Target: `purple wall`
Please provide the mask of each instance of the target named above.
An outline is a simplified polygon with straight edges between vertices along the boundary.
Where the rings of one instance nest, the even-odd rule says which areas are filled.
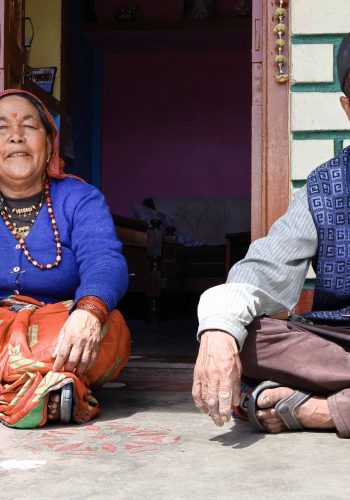
[[[132,215],[133,204],[140,203],[148,196],[171,197],[250,196],[251,86],[251,74],[250,53],[246,51],[237,52],[117,54],[105,54],[104,66],[103,117],[102,144],[102,188],[113,212],[122,215]]]

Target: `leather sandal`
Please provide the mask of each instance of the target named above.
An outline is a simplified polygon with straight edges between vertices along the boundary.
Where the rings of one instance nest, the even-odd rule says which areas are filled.
[[[280,400],[275,406],[276,413],[288,430],[302,430],[304,428],[296,414],[296,409],[309,399],[312,395],[303,391],[295,390],[292,394]],[[266,389],[281,387],[281,384],[270,381],[265,381],[258,385],[251,394],[248,403],[248,419],[259,431],[266,432],[265,428],[258,419],[255,412],[260,409],[257,405],[257,400],[260,394]]]
[[[69,383],[62,387],[61,391],[60,408],[60,422],[64,424],[68,424],[71,420],[73,407],[73,383]]]

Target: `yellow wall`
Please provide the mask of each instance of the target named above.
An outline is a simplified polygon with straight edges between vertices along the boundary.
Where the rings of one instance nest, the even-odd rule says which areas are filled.
[[[60,73],[61,57],[60,53],[61,45],[61,0],[26,0],[25,5],[25,16],[31,18],[34,28],[34,38],[30,49],[29,58],[29,65],[32,67],[39,67],[56,66],[57,70],[54,87],[53,94],[57,99],[60,99]],[[26,36],[31,33],[26,23]]]

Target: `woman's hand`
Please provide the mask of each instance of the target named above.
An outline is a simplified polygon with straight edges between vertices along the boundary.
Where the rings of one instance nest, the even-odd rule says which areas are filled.
[[[231,404],[239,406],[240,393],[241,366],[238,349],[235,339],[228,332],[209,330],[202,334],[199,352],[194,372],[194,380],[192,394],[196,405],[198,409],[205,413],[209,413],[216,425],[220,426],[229,421],[231,414]]]
[[[55,360],[53,367],[53,371],[59,371],[63,369],[70,372],[76,370],[76,374],[80,376],[86,373],[93,365],[96,361],[99,353],[100,345],[100,338],[101,326],[100,322],[94,315],[87,311],[83,310],[74,310],[66,321],[60,331],[56,345],[52,356]]]

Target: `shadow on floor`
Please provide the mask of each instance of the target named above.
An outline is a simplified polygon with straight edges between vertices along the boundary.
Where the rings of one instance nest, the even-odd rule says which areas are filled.
[[[230,431],[214,437],[210,439],[210,441],[219,443],[223,446],[228,447],[235,449],[242,449],[247,448],[257,443],[265,438],[265,434],[257,431],[253,428],[249,422],[242,421],[238,419],[234,419],[234,426],[230,430]]]

